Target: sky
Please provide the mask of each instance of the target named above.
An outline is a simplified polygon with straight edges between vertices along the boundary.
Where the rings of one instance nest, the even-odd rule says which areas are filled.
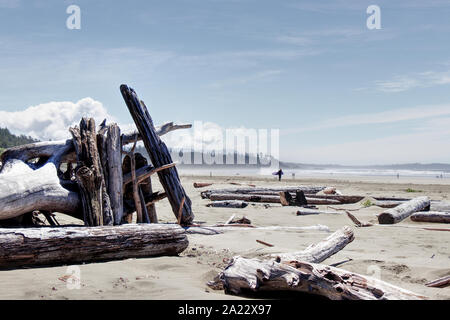
[[[404,1],[355,0],[351,1],[181,0],[162,1],[50,0],[0,0],[0,126],[41,139],[62,139],[68,137],[68,127],[77,124],[83,115],[118,122],[124,131],[133,129],[132,121],[119,90],[121,83],[131,86],[145,102],[156,124],[172,121],[183,123],[203,122],[206,128],[279,129],[279,159],[286,161],[323,164],[381,164],[450,162],[450,0]],[[71,4],[80,7],[80,29],[67,29],[66,22],[70,15],[66,11]],[[380,9],[381,29],[369,29],[367,7],[376,4]],[[191,141],[185,133],[174,132],[168,135],[167,144],[181,146]]]

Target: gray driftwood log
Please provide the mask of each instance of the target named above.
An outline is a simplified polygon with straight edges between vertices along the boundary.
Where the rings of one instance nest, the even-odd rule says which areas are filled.
[[[206,190],[201,192],[202,198],[208,198],[212,194],[218,193],[222,194],[227,193],[248,194],[271,195],[279,195],[279,192],[285,191],[290,192],[302,191],[306,194],[314,194],[326,188],[322,186],[291,186],[281,187],[275,186],[273,187],[254,187],[236,188],[214,189]]]
[[[154,127],[152,119],[145,105],[137,96],[134,90],[125,85],[121,85],[120,89],[123,97],[141,136],[145,146],[153,165],[157,168],[168,164],[173,163],[170,153],[166,145],[159,137]],[[157,172],[160,181],[166,193],[173,212],[180,223],[184,225],[190,225],[194,218],[191,206],[191,201],[181,184],[176,167],[172,167],[168,169]]]
[[[248,206],[248,203],[244,201],[232,200],[225,200],[223,201],[214,201],[206,205],[208,207],[216,207],[235,208],[244,208]]]
[[[450,223],[450,212],[427,211],[420,211],[422,212],[417,212],[413,214],[410,216],[411,220],[418,222],[424,222],[445,223]]]
[[[79,188],[81,204],[83,209],[84,219],[85,224],[89,226],[99,226],[103,225],[104,207],[104,197],[108,195],[104,192],[105,182],[99,154],[97,146],[97,140],[95,122],[93,118],[83,118],[80,122],[79,127],[70,128],[77,157],[77,166],[75,170],[76,177]]]
[[[380,224],[394,224],[400,222],[414,213],[420,211],[428,211],[430,207],[430,199],[424,195],[423,197],[419,197],[415,198],[396,207],[391,209],[389,209],[378,215],[378,220]]]
[[[189,245],[184,229],[177,225],[155,224],[128,224],[119,226],[81,227],[53,227],[6,229],[0,229],[0,268],[11,268],[29,266],[70,264],[88,262],[167,255],[176,255],[184,250]]]
[[[303,292],[323,296],[332,300],[417,300],[426,299],[426,297],[374,278],[358,274],[334,267],[302,261],[279,262],[272,260],[247,259],[236,255],[219,276],[226,293],[239,294],[252,292],[277,291]]]

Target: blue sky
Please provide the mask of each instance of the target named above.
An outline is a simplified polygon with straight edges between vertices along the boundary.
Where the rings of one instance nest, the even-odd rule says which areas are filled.
[[[99,115],[109,114],[118,122],[126,124],[132,122],[119,91],[120,84],[125,83],[133,87],[146,103],[156,123],[172,120],[183,122],[201,121],[214,123],[223,127],[280,128],[280,155],[282,160],[311,163],[374,164],[421,162],[450,162],[450,1],[437,0],[425,1],[288,1],[234,0],[112,1],[0,0],[0,126],[8,125],[13,130],[36,134],[42,126],[51,125],[55,127],[73,119],[78,112],[66,118],[56,113],[76,105],[84,98],[91,98]],[[66,29],[67,8],[71,3],[81,7],[81,30]],[[381,30],[368,30],[366,8],[373,3],[381,8]],[[40,115],[37,110],[45,110],[52,101],[50,116]],[[82,114],[91,112],[90,104],[82,104]],[[23,112],[31,106],[40,106],[32,112]],[[18,119],[25,119],[22,125],[17,124]]]

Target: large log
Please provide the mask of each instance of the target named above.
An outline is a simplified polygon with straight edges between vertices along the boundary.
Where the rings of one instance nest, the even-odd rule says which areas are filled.
[[[424,222],[445,223],[450,223],[450,212],[427,211],[422,211],[424,212],[417,212],[413,214],[410,216],[411,220],[418,222]]]
[[[332,300],[417,300],[426,299],[426,297],[371,277],[365,276],[334,267],[302,261],[279,262],[270,260],[247,259],[236,255],[219,276],[226,293],[239,294],[253,292],[273,291],[279,293],[280,291],[301,292],[323,296]]]
[[[239,188],[212,189],[203,191],[201,193],[202,198],[209,198],[210,195],[214,193],[229,193],[248,194],[252,194],[266,195],[267,191],[268,193],[267,195],[273,195],[273,193],[280,194],[278,193],[284,191],[291,192],[302,191],[306,194],[314,194],[326,188],[322,186],[289,186],[283,187],[276,186],[272,187],[261,187]]]
[[[80,198],[81,200],[85,224],[89,226],[98,226],[103,225],[103,211],[104,207],[103,198],[105,196],[104,189],[105,183],[102,171],[100,159],[97,146],[97,139],[95,126],[95,122],[93,118],[82,118],[79,127],[70,128],[77,157],[77,166],[75,173],[80,192]]]
[[[159,167],[169,164],[173,162],[170,153],[165,144],[159,137],[155,130],[152,120],[144,103],[139,100],[134,90],[122,84],[120,88],[123,97],[142,138],[146,149],[154,166]],[[191,201],[181,184],[176,167],[173,167],[166,170],[159,171],[158,174],[159,179],[166,193],[174,214],[179,222],[184,225],[188,225],[192,223],[194,217],[191,206]],[[179,211],[181,213],[179,218]]]
[[[235,200],[251,202],[277,203],[280,203],[280,196],[274,196],[245,194],[229,193],[213,193],[208,197],[212,201],[224,201]]]
[[[175,255],[183,251],[189,244],[184,230],[176,225],[138,224],[129,224],[118,226],[83,227],[52,227],[9,229],[0,229],[0,268],[9,268],[31,266],[70,264],[88,262],[167,255]]]
[[[34,170],[25,162],[26,156],[23,160],[15,159],[13,156],[9,157],[3,165],[0,176],[0,220],[17,217],[29,212],[36,210],[52,212],[56,211],[76,216],[80,211],[80,205],[78,193],[75,186],[68,182],[61,181],[58,176],[58,169],[64,156],[73,146],[71,140],[67,140],[60,148],[56,149],[48,159],[46,164]]]
[[[425,210],[429,210],[430,206],[430,199],[424,195],[423,197],[419,197],[415,198],[396,207],[391,209],[389,209],[378,215],[378,220],[380,224],[394,224],[399,222],[416,212]]]

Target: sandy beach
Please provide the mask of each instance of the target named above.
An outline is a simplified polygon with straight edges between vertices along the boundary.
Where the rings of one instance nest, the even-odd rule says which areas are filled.
[[[248,257],[259,257],[266,254],[298,251],[326,237],[332,232],[346,225],[351,226],[355,234],[355,240],[338,253],[322,263],[329,264],[351,259],[338,267],[357,273],[374,276],[393,284],[427,296],[432,299],[450,299],[450,288],[431,288],[424,286],[427,282],[450,274],[450,232],[426,230],[406,227],[430,226],[430,223],[413,222],[408,218],[394,226],[375,226],[367,228],[356,228],[344,213],[301,216],[296,216],[296,208],[274,204],[267,208],[259,204],[240,209],[205,207],[210,200],[200,198],[200,192],[209,188],[239,187],[235,183],[260,186],[299,185],[333,186],[346,195],[401,197],[429,196],[433,200],[449,200],[450,182],[446,179],[354,177],[312,178],[285,179],[279,182],[273,177],[254,176],[250,177],[236,176],[230,177],[188,176],[180,176],[184,187],[192,200],[196,223],[208,225],[224,222],[233,214],[239,217],[246,216],[256,226],[302,226],[325,225],[330,231],[306,231],[252,230],[248,228],[239,228],[216,235],[188,235],[190,245],[179,257],[160,257],[84,264],[79,265],[81,282],[80,289],[70,288],[63,277],[68,274],[68,266],[33,268],[0,271],[0,299],[245,299],[238,296],[226,295],[221,291],[215,291],[207,287],[206,282],[212,279],[226,264],[226,260],[236,255]],[[172,223],[176,220],[166,199],[156,204],[159,219],[161,223]],[[351,212],[362,221],[376,223],[376,214],[382,212],[382,208],[374,206]],[[60,223],[83,223],[63,215],[57,215]],[[213,186],[197,189],[193,188],[193,182],[211,182]],[[345,208],[355,209],[362,206],[358,203],[341,206]],[[270,248],[255,241],[261,240],[274,245]],[[436,228],[450,228],[445,224],[432,224]],[[155,178],[154,190],[162,189]],[[408,188],[420,191],[416,193],[406,192]],[[328,209],[326,205],[319,208]]]

